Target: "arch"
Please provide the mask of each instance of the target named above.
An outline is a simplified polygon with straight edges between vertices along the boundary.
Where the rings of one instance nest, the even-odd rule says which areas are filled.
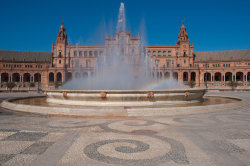
[[[206,81],[209,82],[211,81],[211,73],[207,72],[204,74],[204,79],[205,83]]]
[[[49,83],[54,83],[54,73],[52,72],[50,73],[49,74]]]
[[[216,72],[214,75],[214,80],[217,81],[223,81],[221,80],[221,76],[222,76],[220,72]]]
[[[169,79],[170,77],[170,73],[169,72],[165,72],[164,77],[166,78],[164,79]]]
[[[18,73],[13,73],[12,76],[12,81],[15,82],[20,82],[20,74]]]
[[[247,75],[247,81],[250,81],[250,72],[248,72]]]
[[[174,80],[178,80],[178,72],[174,72],[173,74],[173,78]]]
[[[225,75],[225,81],[232,81],[232,73],[230,72],[226,72]]]
[[[57,83],[58,82],[62,82],[62,76],[61,72],[58,72],[56,78]]]
[[[75,75],[76,80],[78,78],[80,78],[80,76],[79,72],[76,72]]]
[[[72,79],[72,73],[71,72],[67,72],[66,75],[66,81],[68,81]]]
[[[157,72],[157,79],[163,78],[162,77],[162,73],[161,72]]]
[[[191,79],[192,81],[196,81],[196,72],[191,72]]]
[[[9,78],[9,74],[7,73],[2,73],[1,76],[1,82],[8,82]]]
[[[41,74],[39,73],[35,73],[34,76],[34,82],[41,82]]]
[[[23,82],[30,82],[30,74],[28,73],[24,73],[23,78]]]
[[[88,77],[88,73],[86,72],[83,73],[83,78],[87,78]]]
[[[236,75],[236,81],[243,81],[243,76],[244,76],[243,72],[237,72]]]
[[[183,81],[188,81],[188,72],[183,72]]]
[[[247,81],[250,81],[250,72],[248,72],[247,75]]]

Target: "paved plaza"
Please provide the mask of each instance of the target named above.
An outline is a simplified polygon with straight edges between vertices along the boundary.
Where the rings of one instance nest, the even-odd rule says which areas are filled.
[[[121,117],[85,118],[78,118],[40,115],[13,111],[4,108],[0,108],[0,165],[5,166],[11,166],[15,165],[26,166],[64,166],[68,165],[81,166],[95,166],[124,165],[129,166],[136,165],[141,166],[166,165],[175,166],[179,165],[210,166],[237,166],[250,165],[250,92],[210,92],[206,95],[229,96],[244,99],[240,104],[230,108],[225,105],[225,109],[218,108],[211,111],[199,112],[192,113],[192,107],[187,107],[188,114],[179,115],[167,113],[166,115],[156,116]],[[0,93],[0,100],[14,96],[24,96],[30,94],[8,94]]]

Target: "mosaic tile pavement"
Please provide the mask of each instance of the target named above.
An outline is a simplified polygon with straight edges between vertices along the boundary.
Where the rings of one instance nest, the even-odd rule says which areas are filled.
[[[173,116],[122,118],[75,118],[49,117],[38,115],[15,112],[0,108],[0,166],[14,165],[49,166],[55,165],[58,166],[75,165],[73,166],[91,165],[98,166],[102,165],[106,166],[117,165],[132,166],[136,165],[141,166],[167,165],[174,166],[180,165],[209,166],[225,165],[226,166],[246,166],[250,164],[250,93],[215,93],[214,95],[234,96],[244,99],[248,104],[237,107],[237,109],[219,110],[198,114],[194,114]]]

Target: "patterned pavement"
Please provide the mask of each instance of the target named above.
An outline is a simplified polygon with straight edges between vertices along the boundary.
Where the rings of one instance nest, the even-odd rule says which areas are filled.
[[[106,118],[73,118],[51,117],[25,113],[16,112],[0,108],[0,165],[4,166],[21,165],[41,166],[88,165],[105,166],[114,165],[139,166],[166,165],[175,166],[180,165],[211,166],[218,165],[233,166],[250,165],[250,92],[221,92],[219,93],[209,93],[209,95],[216,95],[237,97],[244,100],[244,104],[234,107],[226,109],[217,109],[210,112],[179,115],[170,115],[154,117],[114,118],[110,119]],[[0,100],[10,97],[16,94],[0,94]],[[188,110],[192,110],[191,106]]]

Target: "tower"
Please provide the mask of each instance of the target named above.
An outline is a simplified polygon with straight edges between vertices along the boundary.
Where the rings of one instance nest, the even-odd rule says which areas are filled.
[[[186,28],[183,21],[182,20],[182,25],[180,29],[180,33],[178,35],[178,40],[177,44],[185,43],[189,44],[189,40],[188,35],[186,31]]]
[[[55,70],[55,77],[57,82],[63,82],[65,79],[66,60],[67,59],[66,50],[68,44],[67,41],[67,37],[66,30],[64,26],[63,21],[62,22],[57,35],[56,42],[55,46],[53,43],[52,48],[52,58],[51,63],[52,61],[52,66]]]
[[[181,67],[193,67],[193,44],[190,45],[190,43],[187,31],[183,21],[182,20],[182,25],[181,25],[179,34],[178,34],[177,51],[177,55],[179,58],[179,63]]]

